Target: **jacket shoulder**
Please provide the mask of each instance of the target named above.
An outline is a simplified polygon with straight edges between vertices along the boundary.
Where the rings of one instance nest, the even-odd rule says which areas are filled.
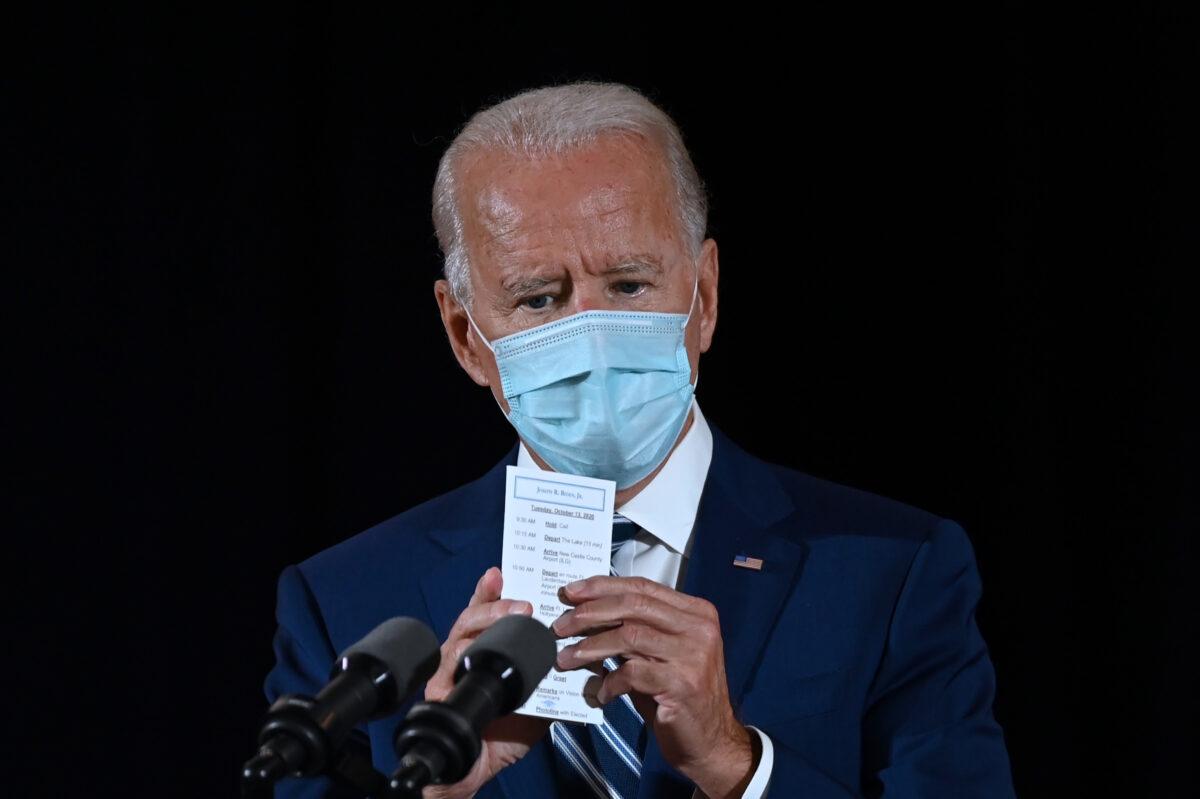
[[[404,606],[415,602],[417,582],[429,568],[449,556],[456,536],[478,527],[480,520],[493,512],[502,512],[505,465],[515,461],[515,446],[509,454],[481,477],[418,504],[308,558],[297,566],[325,613],[336,613],[336,608],[364,608],[377,603],[380,597],[405,598]]]
[[[884,536],[889,538],[922,539],[943,519],[936,514],[893,498],[874,493],[861,488],[818,477],[800,470],[776,464],[771,464],[780,482],[796,503],[798,511],[813,525],[835,533]]]
[[[935,514],[899,500],[818,476],[790,466],[765,460],[750,453],[719,430],[714,430],[715,454],[724,460],[720,467],[726,481],[735,486],[735,491],[752,491],[765,497],[764,483],[773,482],[792,505],[791,515],[800,528],[819,535],[861,535],[920,541],[943,519]]]
[[[448,514],[461,505],[471,493],[472,484],[466,484],[420,503],[370,527],[315,554],[298,565],[308,578],[326,572],[343,570],[349,564],[359,564],[392,552],[436,547],[429,532],[446,524]]]

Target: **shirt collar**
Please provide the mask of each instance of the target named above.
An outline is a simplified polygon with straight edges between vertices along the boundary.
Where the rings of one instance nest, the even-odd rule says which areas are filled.
[[[712,435],[696,400],[693,396],[692,407],[694,414],[693,422],[683,439],[670,455],[660,471],[638,494],[615,510],[659,539],[676,552],[686,553],[691,536],[702,492],[712,457]],[[522,440],[519,447],[517,466],[523,468],[539,468]]]

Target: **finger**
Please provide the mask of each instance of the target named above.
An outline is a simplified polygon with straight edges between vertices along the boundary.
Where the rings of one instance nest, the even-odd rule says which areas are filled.
[[[464,609],[450,630],[448,640],[478,634],[506,615],[531,615],[533,610],[531,603],[523,600],[503,599],[470,606]]]
[[[560,670],[571,670],[615,656],[647,658],[662,660],[679,660],[684,653],[684,637],[665,633],[642,624],[632,623],[587,637],[577,643],[560,650],[556,660],[556,667]]]
[[[502,586],[502,577],[499,567],[493,566],[484,572],[478,581],[472,596],[468,602],[468,607],[499,599]]]
[[[454,684],[453,678],[458,664],[466,650],[475,642],[478,630],[472,629],[469,634],[449,637],[441,646],[439,667],[426,685],[425,697],[427,701],[440,701],[450,692]],[[488,611],[501,605],[501,601],[464,610],[464,616],[469,611],[483,611],[477,614],[480,618],[476,621],[482,621]],[[509,612],[531,615],[532,607],[526,602],[511,601],[516,607]],[[484,623],[484,628],[491,625]]]
[[[453,675],[457,668],[459,662],[462,658],[465,652],[474,642],[473,638],[468,639],[464,638],[454,642],[449,648],[449,651],[445,655],[443,664],[447,667],[446,671],[450,676],[450,680],[453,681]]]
[[[564,604],[573,605],[607,596],[615,596],[625,593],[638,593],[647,595],[683,610],[695,610],[702,600],[687,595],[648,579],[640,577],[618,577],[601,575],[574,582],[559,589],[559,598]]]
[[[583,664],[580,668],[591,672],[595,675],[602,677],[608,673],[608,669],[600,662],[594,662],[592,663]]]
[[[671,684],[671,668],[668,664],[636,659],[627,661],[617,669],[607,674],[596,689],[595,700],[602,706],[622,694],[630,694],[644,718],[648,718],[647,713],[650,709],[646,703],[639,701],[639,694],[650,698],[667,692]]]
[[[428,681],[426,689],[426,699],[430,701],[438,701],[448,694],[453,685],[453,676],[458,663],[466,649],[475,641],[474,636],[456,639],[448,639],[441,647],[439,667],[432,678]]]
[[[625,694],[632,701],[635,712],[644,720],[652,720],[656,718],[657,702],[651,697],[622,684],[620,680],[609,680],[609,687],[602,692],[607,672],[603,675],[589,677],[584,686],[582,692],[585,703],[592,707],[599,708]]]
[[[604,681],[604,676],[594,674],[588,678],[583,687],[582,694],[586,704],[590,707],[597,708],[602,707],[602,703],[598,700],[598,692]]]
[[[635,622],[650,626],[667,633],[680,634],[703,622],[702,618],[688,610],[682,610],[647,593],[628,592],[613,596],[604,596],[594,600],[588,600],[567,611],[552,623],[552,630],[561,638],[583,635],[592,635],[600,631]]]

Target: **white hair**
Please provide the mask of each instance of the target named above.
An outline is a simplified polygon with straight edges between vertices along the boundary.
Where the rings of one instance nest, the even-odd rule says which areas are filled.
[[[432,215],[438,241],[444,257],[444,274],[458,303],[469,306],[473,295],[468,258],[463,240],[463,222],[457,192],[457,170],[466,154],[483,150],[492,150],[534,158],[561,155],[573,149],[589,145],[605,134],[630,134],[660,146],[675,189],[676,208],[683,238],[693,258],[698,256],[706,234],[708,205],[705,188],[684,145],[680,130],[666,113],[634,88],[618,83],[580,82],[528,90],[474,114],[455,138],[441,158],[434,185]]]

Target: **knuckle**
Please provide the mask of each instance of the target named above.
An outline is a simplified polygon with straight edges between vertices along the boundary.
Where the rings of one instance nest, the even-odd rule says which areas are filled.
[[[719,626],[712,622],[698,625],[697,630],[701,641],[706,645],[710,647],[720,641],[720,637]]]
[[[465,608],[456,621],[452,629],[452,635],[462,636],[471,629],[482,610],[480,605]]]
[[[622,640],[630,649],[635,650],[645,641],[645,628],[639,624],[628,624],[622,626]]]

